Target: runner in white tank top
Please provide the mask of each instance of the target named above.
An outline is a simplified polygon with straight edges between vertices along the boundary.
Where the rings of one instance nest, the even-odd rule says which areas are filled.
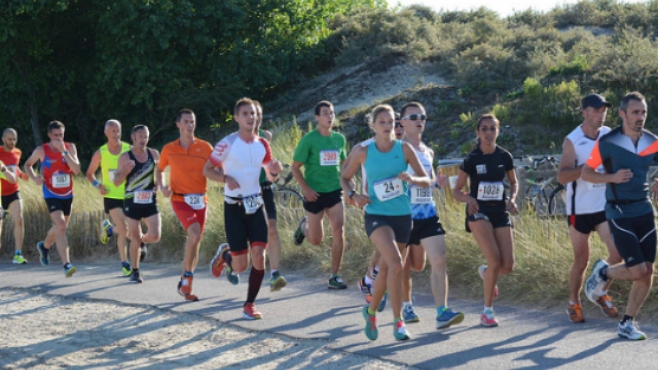
[[[615,247],[605,215],[604,209],[606,201],[604,184],[595,184],[585,181],[581,177],[581,171],[597,140],[611,130],[604,125],[608,109],[611,105],[601,95],[591,94],[582,99],[581,111],[585,121],[570,133],[564,140],[562,157],[558,174],[558,181],[567,187],[567,211],[570,235],[574,251],[574,261],[569,272],[570,288],[570,299],[567,310],[571,322],[585,322],[582,310],[580,295],[585,272],[587,268],[590,251],[589,246],[589,236],[595,230],[607,246],[609,254],[607,260],[611,265],[622,261]],[[618,313],[616,308],[612,305],[610,297],[605,293],[596,301],[604,314],[609,317],[616,317]],[[605,287],[606,292],[612,279]]]

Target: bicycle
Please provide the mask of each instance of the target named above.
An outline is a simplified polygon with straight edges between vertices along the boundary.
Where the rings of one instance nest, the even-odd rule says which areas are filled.
[[[549,196],[548,211],[548,216],[553,216],[566,215],[566,188],[563,184],[558,184],[558,185]]]
[[[293,179],[293,175],[289,164],[283,164],[283,169],[276,182],[271,185],[274,195],[274,199],[278,210],[285,210],[284,212],[293,220],[297,220],[304,216],[305,212],[303,207],[304,199],[298,190],[296,186],[290,185]]]
[[[524,193],[525,197],[525,204],[532,207],[537,214],[542,214],[554,215],[555,213],[551,214],[549,204],[550,195],[555,191],[556,187],[552,184],[556,183],[557,176],[555,175],[544,178],[536,178],[529,176],[526,178],[524,183],[525,187]],[[543,156],[545,157],[532,159],[532,166],[521,166],[529,175],[540,169],[540,167],[545,167],[547,166],[552,169],[556,168],[558,164],[558,160],[551,156]]]

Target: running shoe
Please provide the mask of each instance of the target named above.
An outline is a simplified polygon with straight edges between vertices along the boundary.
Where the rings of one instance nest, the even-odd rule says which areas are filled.
[[[618,325],[618,335],[620,338],[624,338],[632,340],[646,340],[646,334],[640,331],[637,322],[630,320],[628,320],[623,323],[620,322]]]
[[[360,279],[358,283],[358,286],[361,292],[365,295],[365,299],[368,304],[371,302],[372,298],[372,286],[366,283],[365,281],[365,277],[361,279]]]
[[[143,280],[140,274],[140,271],[138,270],[132,270],[129,280],[130,283],[143,283]]]
[[[12,262],[14,264],[27,264],[27,260],[20,254],[14,254],[14,256]]]
[[[143,243],[141,243],[140,248],[140,262],[143,262],[145,259],[147,255],[148,250],[147,249],[147,245]]]
[[[583,315],[582,312],[582,308],[581,304],[575,303],[574,305],[568,304],[567,310],[566,311],[569,316],[570,321],[576,323],[582,323],[586,322],[586,320]]]
[[[377,310],[378,312],[382,312],[385,309],[387,301],[388,296],[388,292],[386,291],[379,304]]]
[[[487,268],[487,266],[485,265],[481,265],[478,269],[478,273],[482,280],[484,281],[484,274]],[[498,295],[498,289],[497,284],[494,289],[494,291],[493,298],[495,299]]]
[[[495,319],[493,310],[488,310],[484,312],[483,312],[481,316],[481,325],[485,327],[497,327],[499,322]]]
[[[393,333],[395,340],[399,341],[412,339],[411,338],[411,337],[407,330],[406,326],[403,320],[398,320],[395,324],[393,329]]]
[[[609,265],[603,260],[599,259],[595,264],[593,268],[592,273],[587,279],[585,285],[585,293],[587,297],[592,303],[597,304],[597,301],[602,292],[606,282],[603,279],[600,274],[601,269]]]
[[[419,316],[414,312],[413,304],[410,304],[403,307],[403,313],[402,311],[403,321],[406,323],[415,323],[420,321],[420,320]]]
[[[604,294],[597,299],[596,303],[600,308],[603,314],[608,317],[613,318],[618,317],[618,311],[616,307],[612,303],[612,299],[608,294]]]
[[[224,252],[229,249],[229,245],[226,243],[221,243],[216,253],[211,262],[211,273],[213,277],[218,278],[220,277],[223,270],[226,264],[223,258]]]
[[[450,327],[451,325],[455,325],[461,323],[464,319],[464,314],[461,312],[454,312],[449,308],[445,307],[439,312],[437,308],[436,325],[436,329],[441,329]]]
[[[262,319],[262,315],[256,308],[254,304],[255,303],[246,303],[243,310],[243,318],[247,319],[248,320],[257,320]]]
[[[74,275],[77,270],[74,266],[69,263],[67,267],[64,267],[65,277],[69,278],[70,277]]]
[[[295,230],[293,240],[294,238],[294,244],[298,246],[302,244],[304,240],[305,236],[304,231],[303,233],[302,225],[306,222],[307,218],[306,216],[303,216],[300,220],[298,224],[298,228]]]
[[[44,266],[45,266],[49,265],[50,261],[50,259],[49,254],[50,250],[45,248],[43,241],[41,241],[37,243],[37,248],[40,255],[40,263]]]
[[[280,274],[277,270],[271,277],[270,282],[270,291],[273,292],[279,291],[287,285],[287,283],[286,279],[282,276]]]
[[[186,299],[186,301],[199,301],[198,297],[192,293],[192,288],[193,276],[183,276],[178,284],[178,293]]]
[[[376,340],[378,337],[378,330],[376,322],[376,314],[370,315],[368,312],[368,304],[362,308],[362,315],[366,323],[364,331],[367,338],[372,341]]]
[[[122,262],[122,273],[124,277],[129,277],[131,273],[131,268],[130,264],[126,262]]]
[[[107,219],[103,219],[101,223],[101,232],[100,239],[102,244],[106,244],[108,243],[110,238],[113,234],[113,226],[109,220]]]
[[[230,266],[226,265],[225,268],[225,274],[227,279],[231,284],[236,285],[239,283],[239,275],[233,271],[233,270]]]
[[[333,274],[329,279],[328,284],[328,289],[332,289],[337,290],[347,289],[347,286],[337,274]]]

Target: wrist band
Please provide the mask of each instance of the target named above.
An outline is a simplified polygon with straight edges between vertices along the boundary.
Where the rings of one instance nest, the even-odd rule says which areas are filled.
[[[66,151],[62,152],[63,156],[65,156],[69,154],[69,152],[65,150]]]
[[[223,182],[226,183],[226,173],[223,178]]]
[[[92,184],[94,187],[98,188],[99,184],[100,183],[96,180],[94,180]]]

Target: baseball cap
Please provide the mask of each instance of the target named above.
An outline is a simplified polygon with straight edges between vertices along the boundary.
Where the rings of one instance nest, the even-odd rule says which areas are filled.
[[[604,97],[598,94],[591,94],[584,97],[581,101],[581,107],[582,109],[586,109],[588,107],[599,108],[604,105],[609,108],[612,107],[612,104],[606,101]]]

